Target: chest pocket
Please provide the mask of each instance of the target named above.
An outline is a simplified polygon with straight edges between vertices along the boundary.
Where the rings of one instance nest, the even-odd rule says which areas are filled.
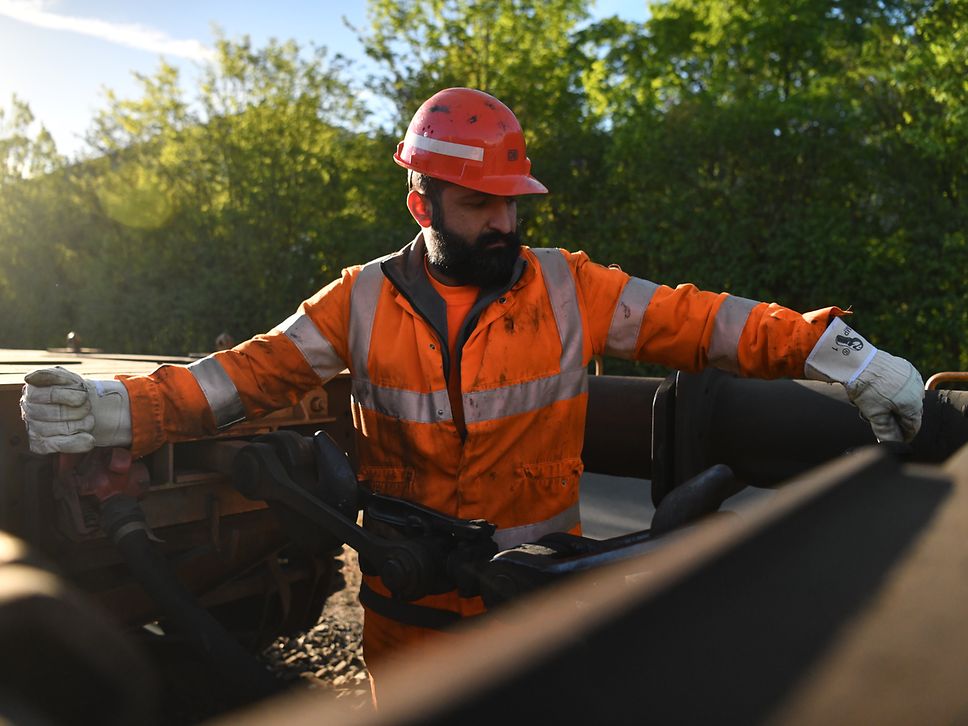
[[[524,542],[533,542],[548,534],[555,532],[565,532],[580,533],[580,514],[578,496],[579,482],[583,467],[580,458],[570,458],[557,461],[520,465],[516,470],[514,497],[514,508],[518,522],[522,519],[530,520],[528,524],[502,528],[493,536],[500,549],[506,549]]]
[[[583,468],[582,461],[578,458],[570,458],[559,461],[522,465],[519,469],[525,480],[526,488],[536,493],[540,496],[558,498],[563,496],[567,499],[571,499],[573,495],[577,496],[578,484]]]

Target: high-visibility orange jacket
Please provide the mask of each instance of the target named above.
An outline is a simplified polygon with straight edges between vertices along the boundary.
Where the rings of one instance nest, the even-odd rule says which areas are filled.
[[[697,290],[693,285],[661,286],[591,262],[584,253],[524,248],[508,286],[481,293],[460,332],[457,360],[449,360],[445,305],[426,277],[422,236],[417,239],[398,253],[343,271],[343,276],[300,305],[297,312],[269,333],[186,366],[163,366],[150,375],[124,378],[131,400],[135,456],[151,451],[164,442],[192,438],[296,402],[302,394],[348,366],[352,375],[354,423],[358,431],[359,474],[375,491],[415,501],[454,517],[487,519],[498,526],[496,538],[502,549],[553,531],[578,530],[578,493],[587,393],[587,367],[593,355],[605,354],[693,370],[712,365],[755,377],[801,377],[806,359],[838,307],[803,315],[777,305]],[[460,366],[466,439],[462,440],[453,418],[447,387],[449,366]],[[449,594],[427,598],[420,604],[468,615],[481,611],[480,601]],[[378,583],[369,582],[374,591],[385,593]]]

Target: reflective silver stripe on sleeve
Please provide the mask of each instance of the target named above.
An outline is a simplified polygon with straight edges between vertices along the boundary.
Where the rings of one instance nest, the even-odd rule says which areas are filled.
[[[562,348],[560,370],[564,371],[583,367],[583,330],[575,283],[569,265],[560,250],[553,248],[537,248],[532,250],[539,260],[558,329]]]
[[[527,542],[533,542],[546,535],[556,532],[567,532],[579,524],[580,520],[580,504],[576,503],[556,516],[533,524],[500,529],[499,528],[491,538],[497,543],[499,552]]]
[[[738,346],[740,337],[752,310],[759,302],[736,296],[730,295],[725,298],[716,315],[708,355],[708,364],[730,372],[738,372]]]
[[[422,393],[409,390],[377,386],[366,380],[354,378],[352,384],[353,398],[360,406],[397,419],[419,423],[435,423],[453,419],[447,391],[441,390],[428,393]]]
[[[659,286],[648,280],[632,277],[624,287],[616,306],[606,339],[604,354],[617,357],[632,358],[635,352],[635,347],[648,305]]]
[[[206,398],[213,414],[217,428],[221,429],[245,419],[245,411],[238,390],[225,370],[214,357],[209,356],[188,365],[187,369],[191,372]]]
[[[353,378],[369,379],[367,367],[373,324],[384,276],[380,265],[382,258],[366,264],[359,273],[351,291],[351,305],[349,329],[349,346]]]
[[[557,402],[571,399],[586,392],[588,388],[587,371],[583,368],[569,370],[551,376],[508,386],[463,394],[462,398],[464,410],[465,423],[470,424],[525,413],[543,408]]]
[[[338,373],[345,367],[345,363],[336,353],[332,345],[315,324],[305,313],[297,312],[278,325],[274,330],[281,332],[290,339],[323,382],[327,381]]]

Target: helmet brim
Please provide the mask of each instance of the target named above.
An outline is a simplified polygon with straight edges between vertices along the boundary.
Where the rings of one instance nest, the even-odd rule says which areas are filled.
[[[549,190],[539,181],[529,174],[514,174],[494,176],[468,177],[468,175],[454,176],[439,173],[427,175],[455,185],[498,196],[516,196],[540,194],[547,194]],[[393,154],[393,159],[399,166],[412,170],[413,166],[402,159],[398,153]]]
[[[486,177],[479,179],[464,179],[452,182],[458,185],[488,194],[499,196],[516,196],[542,194],[547,194],[548,190],[542,183],[532,176],[528,175],[514,176]]]

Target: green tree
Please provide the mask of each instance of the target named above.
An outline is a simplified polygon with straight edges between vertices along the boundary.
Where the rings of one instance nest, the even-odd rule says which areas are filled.
[[[63,338],[68,329],[60,328],[54,319],[70,315],[74,282],[72,252],[61,233],[73,222],[69,207],[70,191],[64,162],[46,128],[36,122],[29,106],[14,96],[8,109],[0,108],[0,306],[4,311],[0,323],[0,346],[37,345],[52,336]]]
[[[664,283],[689,282],[807,309],[830,303],[855,306],[858,326],[880,345],[911,358],[925,370],[968,365],[968,293],[960,278],[967,264],[965,189],[968,137],[966,0],[843,0],[819,3],[802,0],[675,0],[654,4],[644,25],[610,18],[590,25],[584,0],[373,0],[362,41],[379,70],[368,86],[381,108],[395,109],[387,128],[371,128],[345,62],[319,49],[274,42],[257,49],[248,39],[219,41],[218,57],[190,93],[170,66],[141,78],[141,95],[131,100],[110,95],[91,130],[89,157],[67,166],[21,103],[0,117],[0,297],[8,314],[0,330],[6,344],[57,344],[71,327],[102,348],[163,352],[205,349],[223,328],[240,339],[271,326],[345,266],[400,247],[416,231],[403,206],[404,176],[389,157],[417,105],[439,88],[457,85],[480,87],[507,102],[523,120],[535,173],[553,192],[521,204],[528,242],[586,249],[597,259]]]
[[[343,62],[318,48],[305,53],[294,43],[271,43],[258,50],[245,38],[237,42],[219,40],[217,61],[205,69],[196,99],[187,101],[174,68],[163,65],[155,76],[141,77],[142,95],[133,101],[109,97],[88,138],[100,156],[86,165],[85,190],[100,216],[103,233],[88,249],[90,274],[82,305],[84,315],[106,346],[157,351],[205,350],[223,329],[240,339],[265,330],[291,313],[296,303],[336,275],[354,249],[355,220],[367,217],[368,195],[360,192],[359,157],[371,155],[370,141],[351,130],[364,115],[351,88],[343,79]]]
[[[831,302],[856,306],[858,325],[881,344],[930,369],[966,364],[965,301],[959,271],[964,268],[964,213],[954,200],[964,181],[963,124],[958,112],[964,92],[963,0],[940,4],[893,2],[812,3],[799,0],[764,0],[742,4],[724,1],[676,0],[652,7],[652,18],[642,26],[609,20],[585,31],[586,40],[600,50],[584,75],[593,107],[613,131],[604,198],[623,211],[608,218],[605,234],[615,253],[636,271],[672,281],[685,280],[806,309]],[[907,129],[920,119],[921,134]]]
[[[582,244],[589,238],[589,220],[584,214],[585,202],[598,182],[605,138],[590,118],[579,71],[588,60],[575,42],[576,32],[588,18],[588,0],[425,0],[417,3],[400,0],[372,0],[369,5],[370,28],[360,36],[366,51],[380,69],[370,86],[397,111],[392,130],[401,138],[411,117],[423,101],[442,88],[461,86],[477,88],[497,96],[515,111],[525,130],[534,173],[553,192],[549,197],[523,199],[524,228],[532,245]]]

